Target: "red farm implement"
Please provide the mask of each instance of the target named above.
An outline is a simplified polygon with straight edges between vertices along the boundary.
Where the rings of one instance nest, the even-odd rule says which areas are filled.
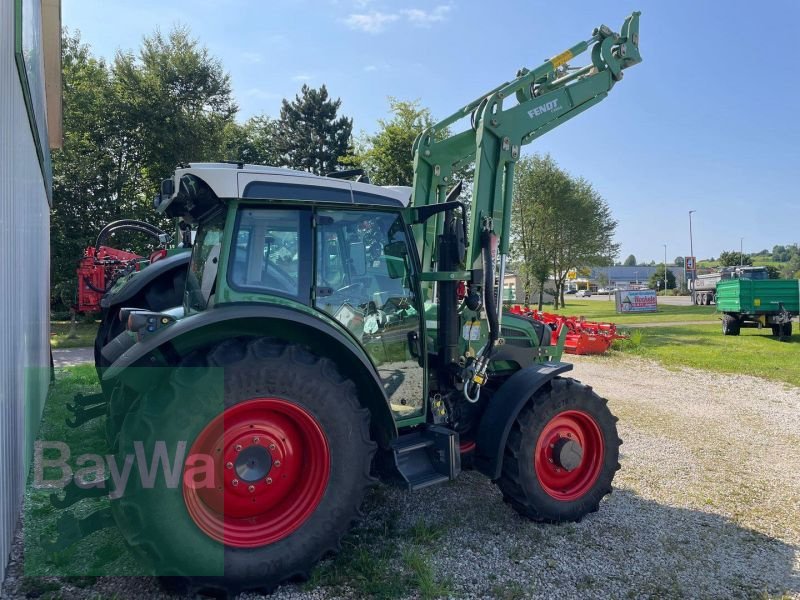
[[[78,286],[76,311],[80,313],[101,312],[100,300],[114,285],[122,277],[140,269],[166,256],[168,252],[163,247],[159,248],[147,258],[134,253],[102,245],[112,234],[123,231],[130,231],[144,233],[157,239],[160,246],[164,246],[167,242],[170,236],[156,227],[140,221],[125,219],[108,224],[99,234],[95,245],[87,247],[77,269]]]
[[[567,328],[565,343],[565,351],[570,354],[584,355],[599,354],[605,353],[616,339],[627,339],[627,335],[619,334],[614,323],[588,321],[581,317],[559,315],[528,308],[522,305],[512,305],[509,310],[512,314],[529,317],[548,325],[552,333],[551,343],[556,344],[558,340],[563,326]]]

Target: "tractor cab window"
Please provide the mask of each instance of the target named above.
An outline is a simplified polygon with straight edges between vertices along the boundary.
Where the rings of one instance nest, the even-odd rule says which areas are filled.
[[[344,325],[366,350],[377,368],[397,417],[417,416],[422,406],[424,376],[417,357],[416,341],[420,331],[420,316],[413,281],[407,234],[403,221],[395,212],[323,210],[316,213],[316,238],[314,302],[316,307],[330,315]]]
[[[293,297],[299,297],[301,282],[301,261],[303,250],[300,243],[301,231],[301,223],[306,223],[308,211],[260,208],[256,209],[245,208],[239,212],[229,268],[231,285],[237,289],[258,291]]]
[[[224,212],[200,225],[197,231],[188,274],[185,293],[187,305],[190,310],[199,311],[205,310],[214,291],[219,262],[224,223]]]

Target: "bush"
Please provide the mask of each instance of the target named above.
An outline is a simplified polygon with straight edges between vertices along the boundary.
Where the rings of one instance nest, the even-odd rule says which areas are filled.
[[[618,339],[613,342],[612,349],[624,352],[636,352],[642,345],[645,337],[643,329],[634,329],[629,332],[629,337],[625,339]]]

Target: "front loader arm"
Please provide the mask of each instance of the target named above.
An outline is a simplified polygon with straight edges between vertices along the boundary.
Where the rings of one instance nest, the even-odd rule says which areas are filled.
[[[480,269],[480,245],[476,243],[488,221],[499,240],[499,254],[508,253],[514,163],[519,159],[520,148],[604,99],[616,82],[622,79],[623,70],[641,61],[638,45],[639,12],[635,12],[625,19],[620,35],[603,26],[596,28],[590,38],[551,58],[535,69],[521,69],[516,78],[497,87],[426,130],[416,140],[414,146],[414,178],[413,207],[419,207],[442,202],[448,187],[453,185],[453,171],[474,162],[475,166],[470,225],[470,248],[467,268]],[[433,222],[419,226],[415,232],[424,271],[432,271],[436,260],[435,235],[441,232],[442,217]],[[563,67],[570,60],[591,48],[591,64],[576,70],[568,70]],[[472,127],[446,138],[441,135],[449,126],[466,117],[472,117]]]
[[[469,402],[476,402],[501,333],[502,295],[495,292],[494,247],[498,243],[499,263],[498,279],[502,284],[509,247],[515,164],[519,158],[521,147],[601,101],[623,76],[623,70],[642,61],[639,52],[639,12],[633,12],[625,21],[619,35],[605,26],[596,27],[590,38],[549,59],[533,70],[521,69],[514,80],[502,84],[421,133],[414,144],[414,176],[412,202],[415,238],[422,267],[421,280],[437,281],[437,310],[439,379],[446,381],[457,369],[456,365],[467,365],[455,379],[465,382],[464,393]],[[469,288],[467,306],[480,307],[480,295],[489,327],[488,340],[473,363],[457,356],[459,317],[457,313],[457,281],[466,281]],[[454,203],[444,204],[456,170],[475,162],[466,257],[455,256],[453,248],[458,245]],[[578,69],[567,68],[567,62],[591,48],[591,64]],[[467,117],[471,118],[471,127],[450,136],[448,127]],[[444,212],[421,210],[437,203]]]

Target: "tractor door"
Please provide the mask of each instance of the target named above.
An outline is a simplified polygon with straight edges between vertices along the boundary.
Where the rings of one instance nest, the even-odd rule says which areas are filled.
[[[371,211],[318,210],[316,214],[315,288],[314,305],[340,321],[363,346],[375,364],[396,418],[401,419],[419,416],[423,412],[425,387],[424,354],[420,349],[422,313],[420,309],[404,220],[396,213]]]

